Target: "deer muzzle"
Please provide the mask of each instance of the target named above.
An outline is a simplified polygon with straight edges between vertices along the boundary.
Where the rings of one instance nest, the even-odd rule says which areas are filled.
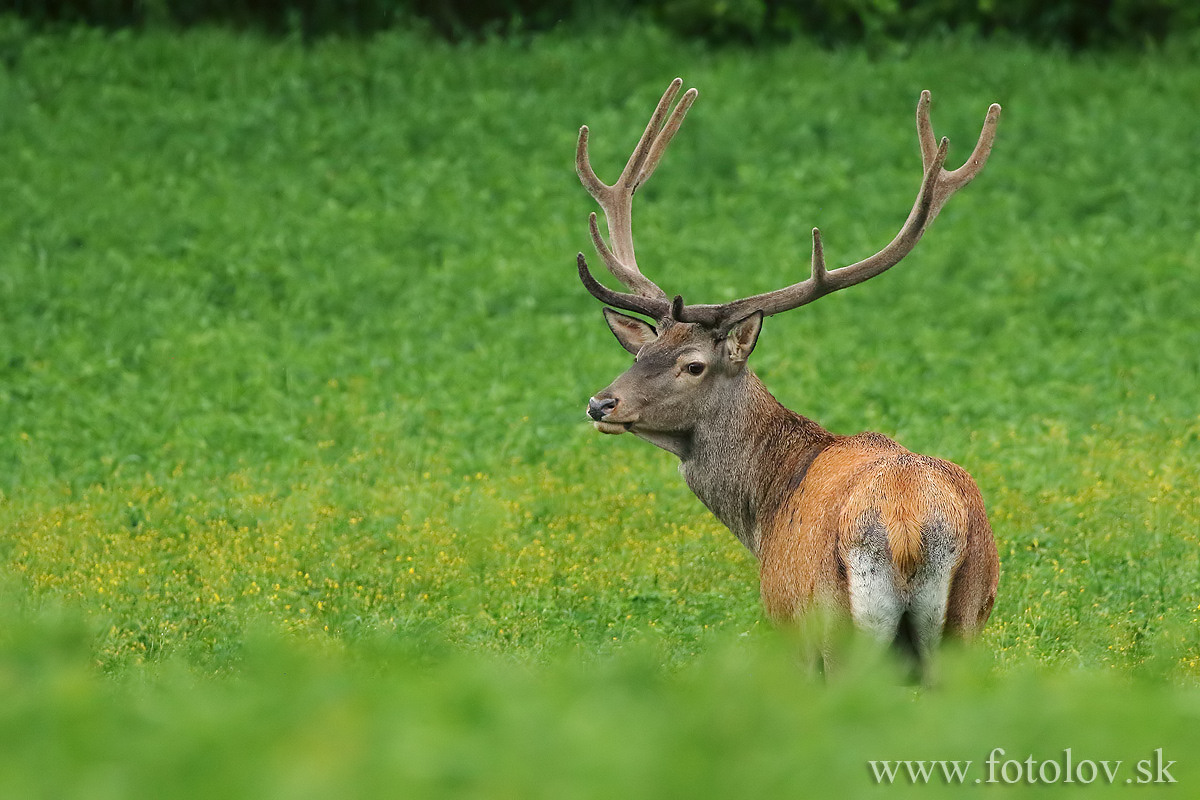
[[[618,398],[596,396],[589,399],[587,413],[597,431],[607,434],[619,434],[627,432],[630,428],[631,422],[612,420],[608,418],[615,412],[619,402]]]
[[[618,400],[614,398],[605,398],[593,397],[589,399],[587,411],[588,416],[593,420],[598,422],[603,420],[605,416],[612,412],[618,404]]]

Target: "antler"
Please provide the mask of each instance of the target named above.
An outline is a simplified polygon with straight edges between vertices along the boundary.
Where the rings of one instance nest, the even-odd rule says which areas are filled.
[[[924,173],[920,191],[905,223],[890,243],[879,252],[859,262],[830,271],[826,267],[820,233],[817,227],[813,229],[812,273],[808,279],[781,289],[719,305],[681,306],[673,315],[675,319],[720,328],[758,311],[768,316],[799,307],[830,293],[863,282],[884,272],[908,255],[949,198],[978,175],[989,157],[1001,111],[997,103],[989,107],[978,142],[964,165],[949,172],[944,166],[949,139],[935,140],[930,117],[931,96],[929,91],[922,91],[916,114]]]
[[[662,320],[670,313],[671,303],[665,292],[642,274],[636,263],[632,235],[632,197],[637,188],[651,176],[698,94],[696,88],[688,89],[672,111],[671,105],[682,86],[682,80],[676,77],[663,95],[644,132],[617,181],[610,186],[600,181],[590,165],[588,154],[588,126],[581,126],[577,147],[576,166],[581,182],[605,212],[611,248],[604,240],[599,231],[595,212],[589,216],[589,227],[594,245],[608,269],[631,293],[613,291],[599,283],[591,274],[582,253],[576,257],[580,278],[591,294],[604,303]]]
[[[591,168],[587,154],[588,127],[581,127],[576,160],[580,179],[605,212],[612,248],[601,237],[594,212],[588,219],[594,245],[610,271],[631,293],[614,291],[602,285],[591,275],[582,252],[577,257],[579,276],[590,293],[604,303],[661,320],[668,318],[721,329],[759,310],[767,316],[800,307],[834,291],[861,283],[886,271],[909,254],[950,197],[980,174],[989,157],[1001,111],[999,104],[990,105],[976,146],[964,165],[952,171],[944,168],[949,139],[936,140],[930,119],[931,92],[921,92],[916,118],[924,172],[920,190],[906,221],[892,241],[879,252],[859,262],[830,271],[826,266],[819,229],[813,228],[812,276],[792,286],[722,304],[685,306],[679,296],[670,301],[666,293],[641,273],[636,263],[632,241],[631,214],[633,192],[652,174],[698,93],[690,88],[667,118],[668,111],[683,82],[677,77],[666,90],[619,179],[611,187],[602,183]]]

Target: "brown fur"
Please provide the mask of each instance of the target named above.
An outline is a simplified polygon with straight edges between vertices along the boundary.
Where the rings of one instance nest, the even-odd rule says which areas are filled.
[[[879,433],[836,436],[814,422],[783,407],[744,364],[758,332],[753,317],[735,327],[727,339],[697,324],[667,322],[660,330],[611,312],[608,323],[627,350],[637,353],[637,363],[593,399],[607,403],[601,429],[608,433],[628,431],[680,456],[683,475],[696,495],[759,558],[762,601],[770,619],[790,624],[817,603],[833,610],[850,613],[848,567],[851,551],[863,549],[882,527],[896,588],[902,596],[928,559],[927,544],[931,535],[939,540],[941,563],[951,574],[944,631],[968,637],[976,634],[990,614],[998,579],[997,553],[980,494],[967,472],[952,463],[913,453]],[[701,375],[689,376],[688,365],[704,364]]]
[[[954,463],[915,454],[880,434],[868,433],[832,438],[812,462],[803,481],[778,502],[778,510],[761,521],[760,588],[767,614],[778,623],[791,622],[819,599],[847,612],[850,606],[845,571],[846,548],[864,527],[863,520],[878,519],[885,529],[889,548],[899,576],[906,581],[923,561],[922,531],[940,522],[952,533],[960,544],[947,614],[946,631],[967,636],[975,634],[989,616],[998,581],[998,562],[994,542],[980,494],[968,474]]]

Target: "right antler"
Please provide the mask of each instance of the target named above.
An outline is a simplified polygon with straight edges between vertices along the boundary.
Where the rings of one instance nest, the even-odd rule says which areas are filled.
[[[616,292],[605,287],[592,277],[581,252],[578,257],[578,270],[585,287],[602,302],[662,320],[667,318],[721,329],[759,310],[765,317],[805,305],[825,295],[865,281],[889,269],[910,253],[948,199],[978,175],[989,157],[1001,111],[999,104],[990,105],[978,142],[964,165],[952,172],[943,168],[949,139],[936,140],[930,120],[931,93],[923,90],[917,108],[917,126],[924,171],[920,192],[901,230],[885,248],[864,260],[831,271],[827,270],[819,230],[813,229],[812,274],[808,279],[784,288],[723,304],[685,306],[679,296],[668,302],[666,294],[641,274],[633,258],[630,212],[633,190],[652,173],[697,92],[689,89],[663,128],[662,120],[682,81],[676,78],[665,93],[618,183],[610,188],[599,182],[587,162],[587,126],[581,129],[576,167],[584,184],[605,210],[616,255],[603,244],[593,213],[590,220],[593,241],[612,274],[634,293]]]
[[[610,271],[632,294],[610,291],[591,276],[582,253],[578,254],[578,266],[581,279],[590,292],[603,302],[661,320],[669,314],[671,304],[665,292],[642,274],[636,263],[632,235],[632,197],[637,188],[651,176],[698,94],[695,88],[688,89],[668,117],[668,111],[682,84],[682,80],[676,77],[662,96],[644,132],[617,181],[611,187],[600,181],[591,167],[588,155],[588,126],[581,126],[577,147],[576,166],[581,182],[605,212],[611,249],[600,235],[594,211],[589,218],[589,226],[594,245]]]

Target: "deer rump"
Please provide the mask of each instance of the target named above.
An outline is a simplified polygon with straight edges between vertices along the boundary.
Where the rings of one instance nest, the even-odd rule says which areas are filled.
[[[819,601],[849,616],[860,630],[925,660],[940,641],[944,632],[968,639],[976,634],[990,614],[996,587],[995,573],[975,574],[993,542],[981,495],[966,471],[951,462],[915,454],[879,433],[837,438],[814,459],[801,483],[762,524],[760,541],[761,593],[767,615],[779,623],[790,623]]]

